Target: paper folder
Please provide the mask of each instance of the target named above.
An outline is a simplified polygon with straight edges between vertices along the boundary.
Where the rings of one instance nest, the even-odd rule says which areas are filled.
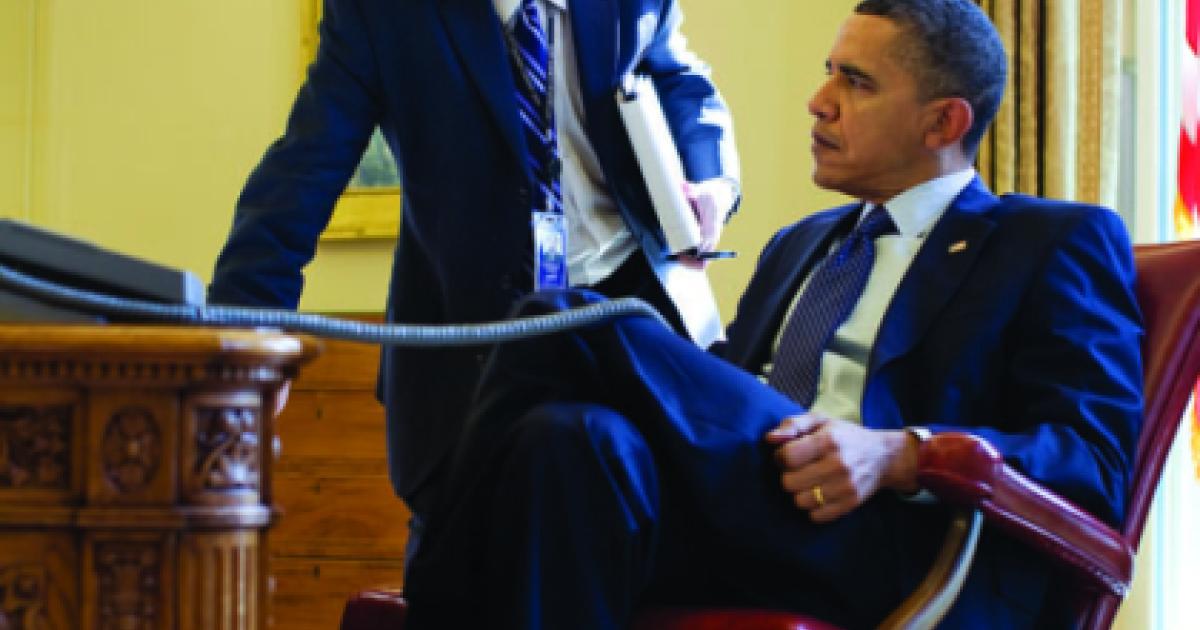
[[[628,75],[616,93],[617,107],[624,124],[649,193],[650,199],[665,236],[668,252],[647,252],[657,277],[679,312],[689,335],[698,346],[705,349],[713,342],[724,338],[723,326],[712,289],[704,270],[690,268],[668,259],[668,255],[693,252],[702,242],[699,224],[683,190],[685,176],[676,146],[651,79],[643,75]]]
[[[651,201],[665,235],[670,254],[679,254],[695,250],[702,242],[700,228],[692,208],[683,191],[683,184],[686,179],[672,135],[662,110],[653,82],[645,75],[629,75],[617,93],[617,104],[650,195]]]

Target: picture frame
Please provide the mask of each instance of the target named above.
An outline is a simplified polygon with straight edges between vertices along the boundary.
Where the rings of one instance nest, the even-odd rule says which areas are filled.
[[[378,128],[373,135],[356,173],[336,204],[331,220],[321,237],[322,241],[347,241],[381,239],[395,239],[399,233],[401,193],[394,160]],[[319,42],[319,27],[321,16],[321,0],[308,0],[302,4],[304,13],[301,17],[302,29],[301,37],[300,82],[305,79],[308,67],[315,58]]]

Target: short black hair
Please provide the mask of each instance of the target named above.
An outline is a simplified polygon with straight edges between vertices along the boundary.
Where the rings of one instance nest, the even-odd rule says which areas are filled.
[[[1007,57],[998,33],[986,14],[972,0],[864,0],[855,7],[855,14],[884,17],[896,23],[909,37],[896,48],[901,62],[914,75],[924,99],[958,97],[970,102],[975,120],[962,141],[968,155],[974,154],[984,134],[998,111],[1007,80]]]

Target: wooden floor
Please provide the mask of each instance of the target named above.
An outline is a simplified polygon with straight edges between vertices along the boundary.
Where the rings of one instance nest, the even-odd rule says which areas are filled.
[[[399,586],[402,582],[403,552],[407,534],[408,512],[392,491],[387,476],[383,410],[374,397],[378,347],[326,340],[323,356],[307,366],[293,385],[291,396],[276,429],[281,438],[280,456],[275,467],[275,502],[284,512],[270,533],[271,627],[290,630],[330,630],[336,628],[344,602],[351,593],[371,586]]]

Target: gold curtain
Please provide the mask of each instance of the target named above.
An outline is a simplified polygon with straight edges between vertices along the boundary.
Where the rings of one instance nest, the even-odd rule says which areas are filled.
[[[1116,196],[1120,106],[1121,0],[977,0],[994,21],[1008,51],[1009,67],[1007,91],[993,126],[980,145],[978,168],[986,182],[998,193],[1015,192],[1115,206]]]

